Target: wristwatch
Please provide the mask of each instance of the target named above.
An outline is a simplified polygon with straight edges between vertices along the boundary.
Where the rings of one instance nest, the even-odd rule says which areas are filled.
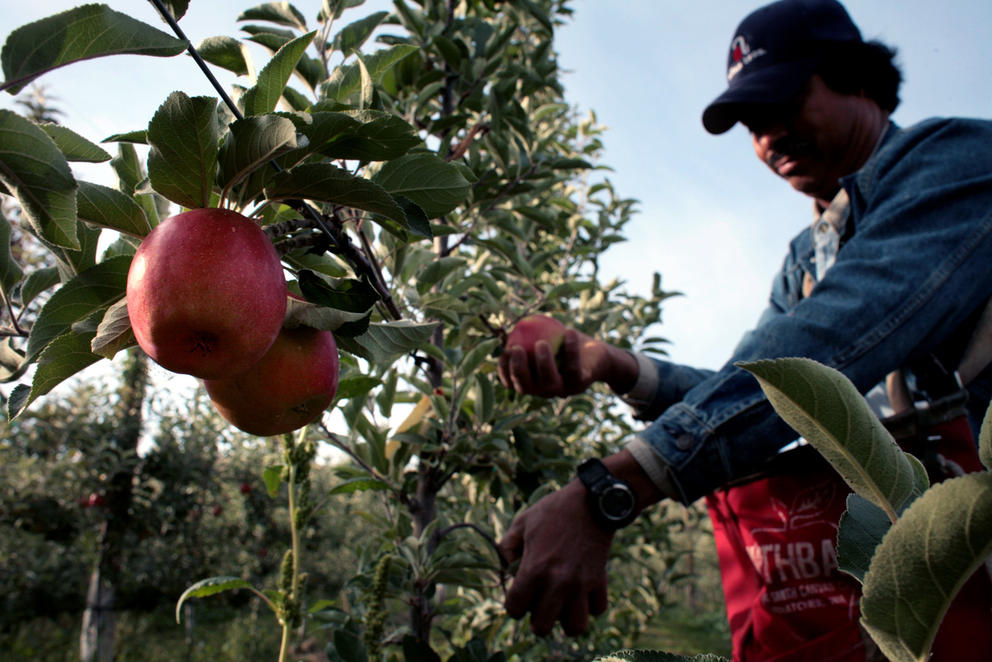
[[[612,531],[627,525],[637,516],[637,495],[628,483],[612,475],[600,459],[592,458],[581,463],[577,470],[578,478],[587,489],[590,508],[597,522],[605,528]]]

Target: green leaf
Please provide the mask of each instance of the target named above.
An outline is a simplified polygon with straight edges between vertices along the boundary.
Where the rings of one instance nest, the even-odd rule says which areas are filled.
[[[979,455],[982,463],[986,469],[992,471],[992,403],[987,410],[982,423],[979,436]]]
[[[134,54],[154,56],[174,56],[186,50],[187,43],[104,5],[90,4],[72,9],[20,27],[10,33],[0,54],[5,80],[1,88],[15,95],[31,80],[49,71],[76,61],[117,54]]]
[[[82,272],[66,283],[50,297],[40,311],[28,339],[26,352],[27,360],[31,361],[43,351],[50,342],[68,332],[72,325],[107,307],[119,299],[125,292],[127,274],[130,266],[130,257],[122,256],[98,264]]]
[[[205,61],[241,76],[247,76],[251,70],[250,65],[251,59],[250,52],[241,41],[227,36],[216,36],[203,39],[197,47],[197,50]]]
[[[335,397],[336,400],[343,400],[352,398],[365,396],[374,388],[382,384],[381,380],[374,377],[361,375],[359,376],[343,378],[339,381],[338,388]]]
[[[850,381],[839,371],[812,360],[803,358],[782,358],[737,364],[757,378],[766,396],[781,417],[820,452],[834,467],[853,490],[881,508],[892,521],[896,520],[898,513],[927,488],[928,484],[925,471],[919,461],[901,450]]]
[[[364,161],[382,161],[400,157],[422,142],[412,126],[401,118],[386,112],[374,110],[357,110],[340,113],[316,113],[314,117],[315,124],[319,121],[316,115],[341,115],[352,119],[351,130],[331,140],[324,140],[313,149],[330,158]]]
[[[446,214],[465,201],[470,191],[470,184],[458,169],[435,155],[426,153],[415,153],[385,162],[372,179],[390,193],[407,197],[421,207],[429,218],[436,218]]]
[[[205,579],[195,583],[184,591],[176,603],[176,622],[181,624],[181,608],[186,599],[207,597],[224,591],[240,589],[248,589],[258,593],[254,586],[248,581],[238,577],[228,576],[219,576]]]
[[[147,162],[149,179],[154,190],[168,199],[186,208],[201,208],[209,206],[216,172],[218,147],[218,133],[216,117],[217,98],[208,97],[189,97],[181,92],[173,92],[154,114],[148,128],[149,153]]]
[[[219,180],[223,189],[227,189],[246,178],[254,171],[262,167],[267,167],[268,162],[279,155],[297,147],[296,132],[293,122],[277,115],[266,114],[234,121],[230,126],[230,130],[219,152]],[[248,191],[249,198],[255,192]]]
[[[141,129],[128,132],[111,135],[101,141],[105,143],[110,142],[121,142],[139,144],[147,144],[147,129]]]
[[[314,37],[316,33],[311,32],[287,43],[279,49],[259,74],[256,84],[245,93],[241,100],[246,116],[259,115],[273,111],[282,95],[284,89],[297,64]]]
[[[250,9],[246,10],[238,17],[238,21],[260,20],[267,21],[301,30],[306,30],[306,21],[304,15],[291,4],[285,1],[262,4]]]
[[[6,298],[10,298],[12,290],[23,279],[23,272],[11,253],[11,227],[6,217],[0,209],[0,289]]]
[[[405,225],[406,219],[403,211],[386,191],[373,181],[354,175],[343,169],[328,163],[308,163],[278,174],[265,192],[268,198],[278,200],[285,199],[302,198],[337,204],[380,214]]]
[[[375,30],[389,14],[386,10],[373,13],[342,28],[335,36],[332,43],[333,48],[347,56],[350,52],[359,50]]]
[[[67,332],[47,344],[39,357],[30,388],[15,389],[8,401],[8,415],[10,419],[17,417],[37,398],[46,394],[63,381],[96,362],[102,358],[90,352],[90,344],[95,333],[78,334],[73,332]]]
[[[167,9],[172,17],[177,21],[183,17],[188,9],[189,0],[163,0],[163,4]]]
[[[288,299],[286,315],[282,326],[288,328],[303,326],[325,331],[335,331],[343,325],[360,321],[368,315],[368,311],[354,312],[331,308],[299,300],[292,297]]]
[[[90,343],[91,352],[102,357],[111,359],[120,351],[137,343],[129,319],[126,299],[122,298],[107,309],[97,328],[96,333]]]
[[[862,624],[892,662],[927,661],[933,639],[948,607],[962,585],[992,554],[992,474],[982,472],[949,479],[934,486],[912,504],[892,527],[879,546],[864,582],[861,604]]]
[[[350,97],[360,91],[362,83],[362,75],[359,64],[337,67],[321,87],[321,96],[343,103]],[[382,49],[371,54],[364,56],[362,60],[370,78],[375,82],[381,80],[382,75],[404,58],[420,50],[417,46],[409,44],[400,44],[387,49]]]
[[[837,548],[837,562],[840,570],[849,574],[863,582],[876,548],[892,524],[885,512],[860,495],[852,493],[847,497],[847,508],[838,525]]]
[[[54,267],[46,267],[31,271],[27,277],[21,289],[21,301],[22,305],[27,306],[39,294],[57,285],[60,281],[58,269]]]
[[[97,163],[111,160],[111,155],[97,145],[93,143],[67,128],[56,124],[46,123],[39,126],[49,136],[64,155],[67,161]]]
[[[366,333],[354,338],[338,338],[339,347],[368,360],[378,366],[387,366],[400,357],[418,348],[428,341],[438,323],[420,323],[401,321],[388,324],[370,324]]]
[[[350,312],[367,314],[380,298],[374,289],[365,282],[352,279],[346,279],[330,282],[309,271],[302,271],[297,275],[301,291],[308,301],[324,306]]]
[[[353,493],[361,491],[389,491],[389,484],[379,479],[371,478],[353,478],[342,482],[337,485],[328,492],[330,496]]]
[[[115,189],[87,182],[79,182],[77,193],[78,218],[91,224],[121,232],[141,239],[150,232],[151,228],[143,210],[133,198]]]
[[[53,140],[37,125],[9,110],[0,110],[0,181],[19,202],[26,217],[38,235],[54,245],[78,250],[81,246],[77,236],[76,201],[76,184],[66,159]]]
[[[478,366],[490,356],[496,349],[500,343],[499,339],[494,338],[480,342],[476,345],[467,353],[458,366],[458,371],[459,375],[466,379],[475,373]]]
[[[417,292],[422,295],[430,289],[453,271],[465,265],[467,261],[463,258],[450,256],[440,258],[429,263],[427,267],[420,272],[417,284]]]
[[[267,491],[270,497],[274,498],[277,494],[281,483],[281,479],[284,468],[284,465],[276,465],[274,466],[266,467],[263,472],[263,481],[266,486]]]

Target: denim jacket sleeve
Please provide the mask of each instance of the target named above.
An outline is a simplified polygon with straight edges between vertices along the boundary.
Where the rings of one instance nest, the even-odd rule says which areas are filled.
[[[687,504],[737,477],[745,476],[797,435],[772,410],[754,378],[733,364],[740,361],[792,356],[806,356],[838,369],[863,393],[917,354],[938,350],[992,294],[992,121],[936,118],[902,131],[893,125],[878,150],[863,168],[841,182],[852,199],[846,240],[830,270],[805,299],[801,295],[802,272],[808,270],[812,253],[807,231],[795,238],[772,288],[769,305],[754,329],[746,333],[723,368],[712,374],[656,361],[659,387],[657,395],[640,413],[654,419],[629,446],[640,463],[668,494]]]

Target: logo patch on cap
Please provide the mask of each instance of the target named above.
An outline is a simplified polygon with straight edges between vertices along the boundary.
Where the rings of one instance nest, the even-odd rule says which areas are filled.
[[[731,56],[732,64],[728,67],[727,76],[728,81],[732,80],[744,67],[755,59],[768,53],[763,47],[752,51],[751,47],[743,35],[738,35],[733,40],[731,46]]]

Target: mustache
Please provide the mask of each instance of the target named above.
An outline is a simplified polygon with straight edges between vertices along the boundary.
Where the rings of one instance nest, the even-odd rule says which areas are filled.
[[[771,146],[765,158],[766,163],[771,167],[776,162],[783,157],[792,157],[801,156],[811,152],[813,148],[813,144],[809,141],[796,138],[789,136],[783,136],[774,142]]]

